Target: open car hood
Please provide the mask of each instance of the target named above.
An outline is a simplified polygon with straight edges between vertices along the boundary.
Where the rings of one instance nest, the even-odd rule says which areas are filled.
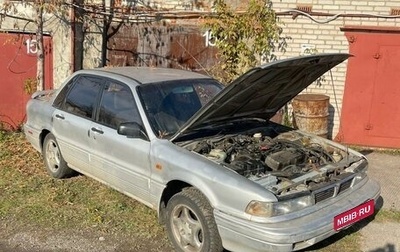
[[[243,118],[258,118],[268,120],[283,106],[327,71],[347,59],[351,55],[347,54],[317,54],[319,55],[302,56],[273,62],[256,67],[250,70],[227,86],[207,104],[200,109],[192,118],[181,127],[171,139],[172,141],[187,133],[205,126],[209,126],[216,122],[226,121]]]

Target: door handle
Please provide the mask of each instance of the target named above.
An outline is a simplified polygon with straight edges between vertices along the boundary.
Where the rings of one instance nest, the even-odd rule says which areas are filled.
[[[56,118],[63,120],[65,119],[64,115],[60,114],[56,114]]]
[[[56,118],[64,120],[65,119],[64,115],[60,114],[56,114],[55,116]]]
[[[104,133],[101,129],[93,127],[92,126],[91,130],[96,133],[103,134]]]

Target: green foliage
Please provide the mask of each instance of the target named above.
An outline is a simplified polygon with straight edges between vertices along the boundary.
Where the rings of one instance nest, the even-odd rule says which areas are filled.
[[[6,133],[3,129],[3,127],[0,121],[0,142],[4,140],[6,136]],[[1,157],[1,153],[2,153],[0,150],[0,159]]]
[[[269,61],[276,57],[272,54],[276,49],[284,51],[286,47],[286,39],[280,36],[282,32],[281,24],[272,8],[272,3],[268,0],[249,0],[248,4],[244,12],[238,12],[226,4],[225,0],[214,0],[215,16],[206,19],[204,24],[205,28],[209,29],[215,38],[215,44],[219,51],[221,63],[217,65],[217,73],[215,77],[224,82],[229,82],[233,79],[242,74],[247,70],[263,61]]]
[[[400,211],[398,211],[394,209],[382,209],[376,214],[375,219],[379,222],[395,222],[400,223]]]
[[[24,80],[23,87],[25,93],[29,95],[31,95],[35,92],[37,91],[37,79],[35,78],[28,78]]]
[[[294,126],[293,123],[292,117],[289,112],[288,104],[284,104],[286,105],[283,108],[283,117],[282,124],[289,127],[293,127]]]

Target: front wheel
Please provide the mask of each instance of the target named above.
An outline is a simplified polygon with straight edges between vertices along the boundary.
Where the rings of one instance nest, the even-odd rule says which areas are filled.
[[[50,133],[46,135],[43,146],[43,155],[45,164],[47,171],[52,177],[57,178],[64,178],[70,176],[73,172],[73,170],[68,167],[67,164],[63,158],[57,142],[53,134]]]
[[[181,192],[173,196],[167,204],[166,225],[168,235],[176,250],[182,252],[218,252],[223,251],[222,243],[218,231],[213,215],[213,209],[204,195],[199,190],[192,188],[186,188]]]

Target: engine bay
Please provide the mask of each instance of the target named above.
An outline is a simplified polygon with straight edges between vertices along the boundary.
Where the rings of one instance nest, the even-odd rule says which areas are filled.
[[[273,138],[260,132],[249,134],[239,134],[214,137],[192,142],[183,146],[189,150],[195,152],[263,186],[268,188],[280,196],[307,190],[309,191],[339,180],[349,176],[354,176],[354,172],[347,169],[354,160],[349,160],[349,153],[332,145],[327,144],[324,139],[317,138],[306,135],[296,131],[291,131],[279,134]],[[329,169],[323,167],[329,166]]]

